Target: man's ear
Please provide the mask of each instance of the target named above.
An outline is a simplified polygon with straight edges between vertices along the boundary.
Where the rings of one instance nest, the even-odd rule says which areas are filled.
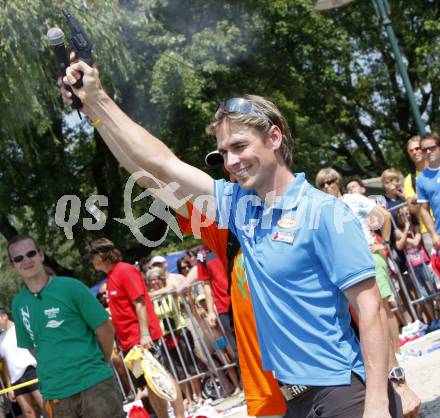
[[[275,125],[273,125],[269,130],[268,134],[266,137],[266,143],[271,149],[275,151],[281,148],[282,140],[282,133],[279,127]]]

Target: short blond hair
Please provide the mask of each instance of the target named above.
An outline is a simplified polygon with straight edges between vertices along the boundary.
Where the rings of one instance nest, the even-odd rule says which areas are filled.
[[[333,181],[337,183],[340,190],[342,193],[343,184],[342,175],[334,169],[330,167],[327,167],[322,169],[318,172],[315,180],[315,184],[317,188],[321,189],[322,187],[324,182]]]
[[[239,124],[255,128],[265,137],[273,125],[277,125],[282,134],[281,153],[285,163],[289,168],[293,161],[293,142],[290,129],[288,125],[287,121],[275,104],[266,98],[255,95],[245,95],[241,97],[251,103],[254,108],[264,114],[266,117],[256,115],[237,113],[231,113],[224,111],[216,114],[206,130],[209,135],[215,136],[220,125],[226,120],[230,122]]]
[[[382,185],[392,180],[396,179],[400,181],[402,180],[402,176],[403,177],[401,172],[393,168],[388,169],[384,170],[381,176],[381,181]]]

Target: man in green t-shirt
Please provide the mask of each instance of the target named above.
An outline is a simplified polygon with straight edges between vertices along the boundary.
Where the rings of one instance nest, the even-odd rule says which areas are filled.
[[[117,387],[108,364],[113,347],[114,331],[107,313],[89,291],[87,287],[77,280],[67,277],[49,276],[44,267],[44,254],[34,239],[29,236],[17,236],[8,243],[8,252],[11,268],[23,278],[24,286],[13,300],[12,309],[15,322],[18,346],[32,350],[37,360],[37,374],[46,409],[50,417],[89,418],[125,417],[122,407],[122,396]]]

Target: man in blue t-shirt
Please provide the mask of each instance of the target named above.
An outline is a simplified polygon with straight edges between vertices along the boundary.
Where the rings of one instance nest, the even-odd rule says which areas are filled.
[[[168,196],[163,189],[159,193],[165,202],[189,197],[199,211],[212,219],[216,216],[221,226],[230,228],[236,235],[242,247],[255,314],[264,368],[274,372],[288,403],[287,418],[318,415],[338,417],[390,417],[389,406],[394,416],[401,416],[400,405],[388,396],[387,371],[387,338],[383,325],[385,314],[374,278],[374,264],[359,223],[344,204],[312,187],[301,173],[291,173],[292,141],[287,121],[273,103],[259,96],[246,96],[227,100],[221,103],[208,129],[217,139],[217,147],[224,159],[225,168],[236,178],[238,184],[213,180],[209,175],[179,160],[166,145],[127,117],[102,89],[96,70],[80,61],[69,66],[64,82],[73,85],[83,71],[83,88],[75,91],[85,105],[82,110],[93,118],[99,132],[119,161],[132,173],[142,167],[148,169],[141,185],[157,189],[160,182],[168,184]],[[348,302],[359,308],[361,345],[350,326]],[[72,96],[66,90],[63,96],[68,103]]]
[[[427,162],[427,166],[416,179],[417,199],[417,203],[421,204],[420,214],[432,239],[434,248],[440,249],[440,138],[435,134],[431,134],[421,139],[420,146]],[[431,209],[435,220],[434,222],[429,209]]]

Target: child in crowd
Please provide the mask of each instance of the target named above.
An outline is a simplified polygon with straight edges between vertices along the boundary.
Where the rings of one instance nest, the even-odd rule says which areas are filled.
[[[413,281],[418,297],[428,297],[432,292],[436,290],[436,285],[433,273],[429,266],[430,259],[422,244],[422,237],[417,224],[413,223],[407,205],[398,209],[397,214],[397,227],[395,231],[396,239],[396,249],[403,251],[405,255],[408,272]],[[424,306],[424,310],[427,316],[429,322],[434,320],[434,311],[432,301],[428,301]]]

